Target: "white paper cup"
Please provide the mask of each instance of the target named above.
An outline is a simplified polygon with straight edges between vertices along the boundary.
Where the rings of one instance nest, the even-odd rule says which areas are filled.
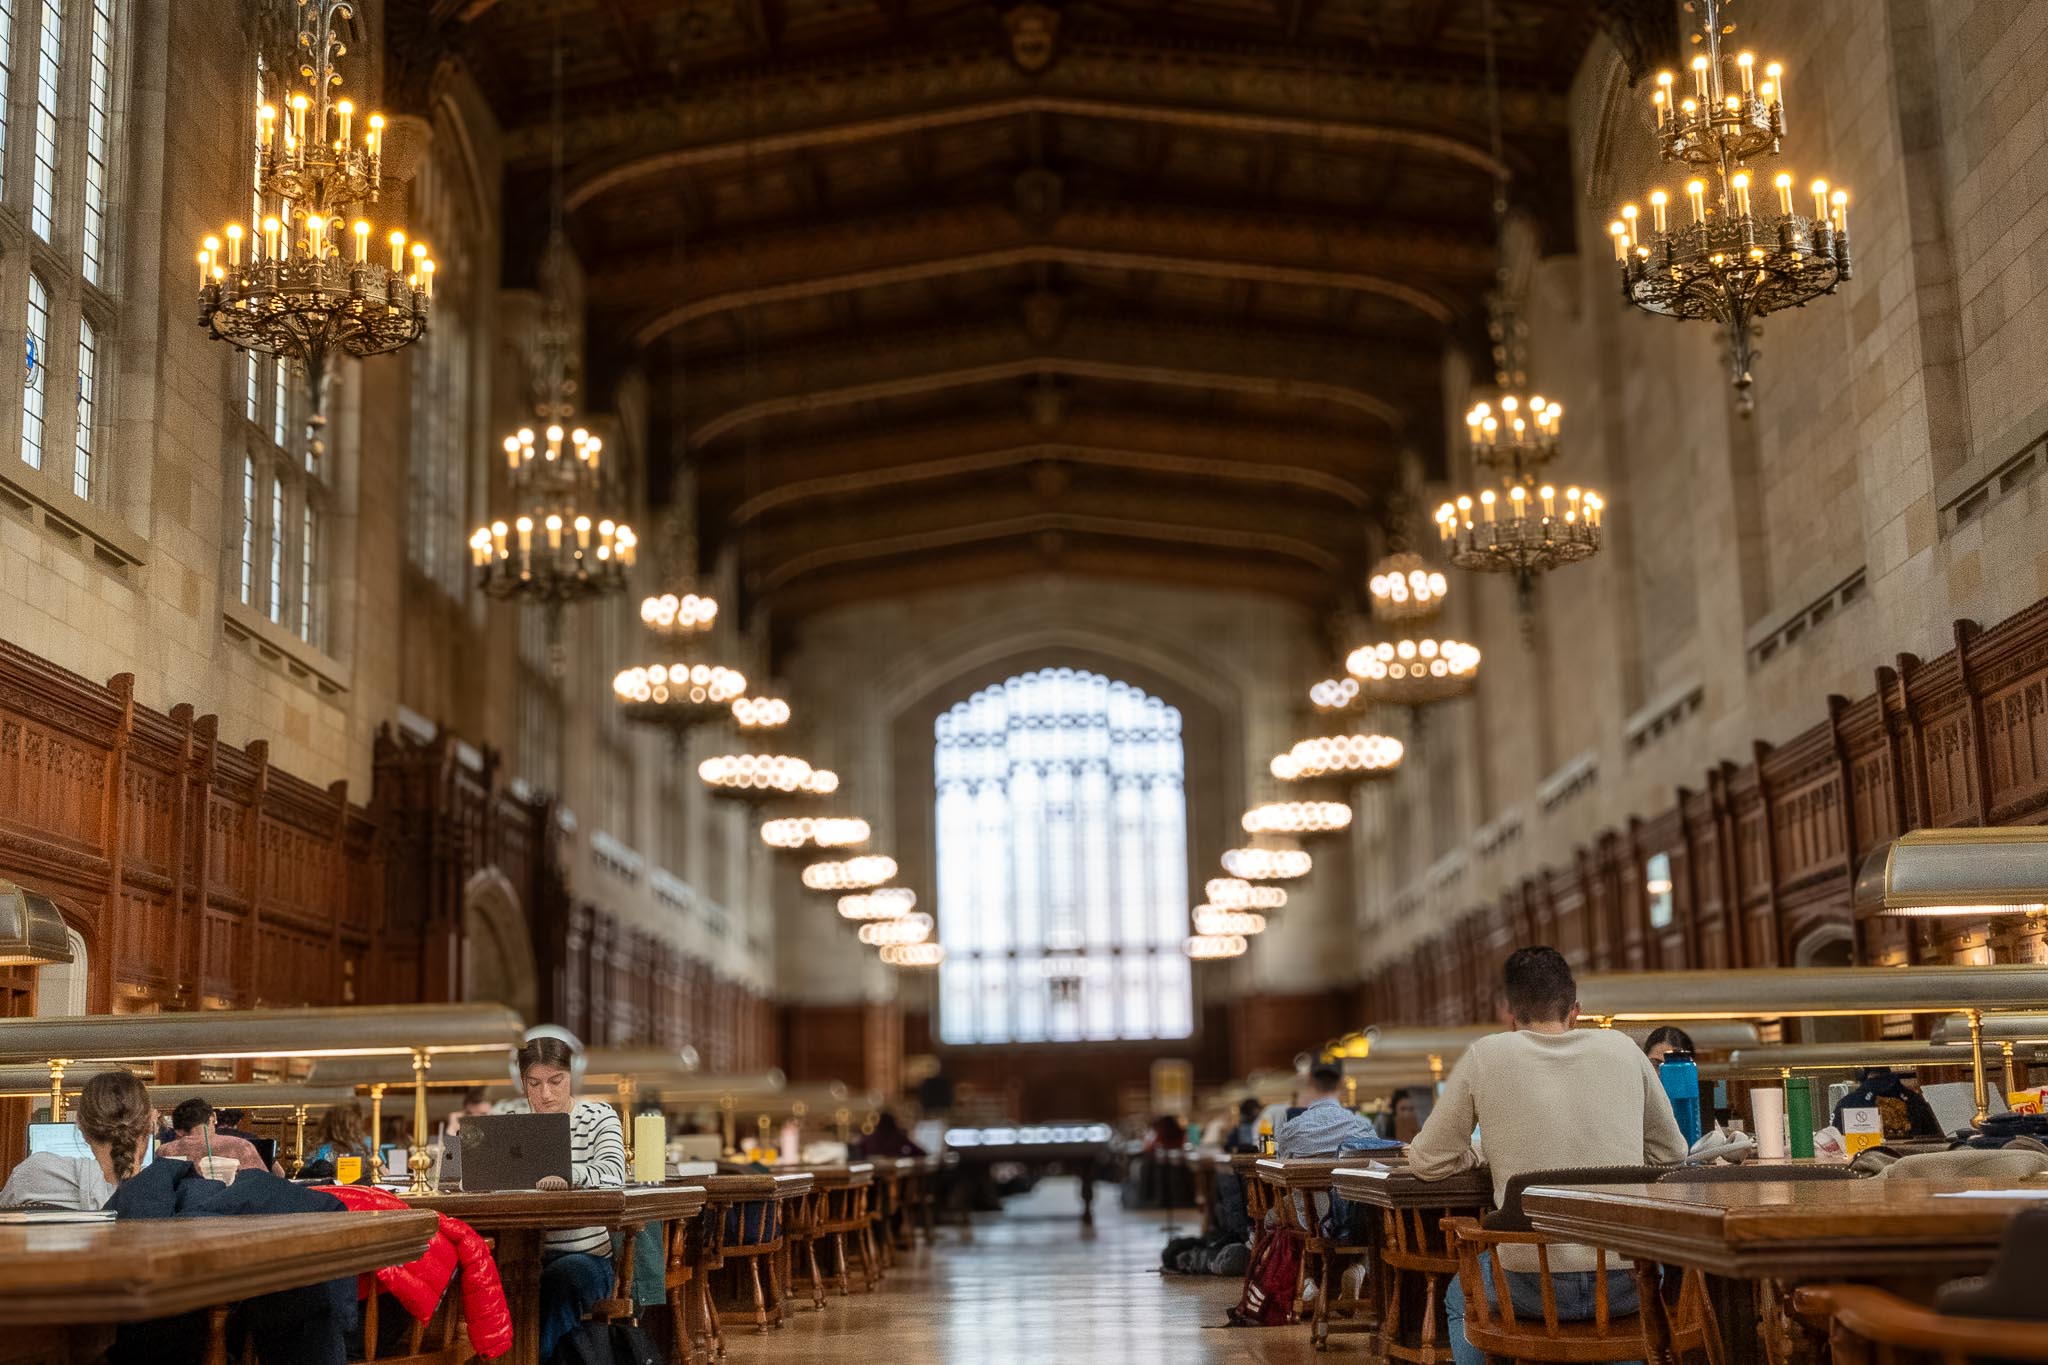
[[[210,1156],[198,1158],[195,1163],[202,1175],[226,1184],[232,1184],[240,1169],[238,1161],[231,1157]]]
[[[1776,1087],[1753,1088],[1750,1092],[1758,1156],[1762,1158],[1784,1158],[1787,1154],[1787,1134],[1784,1089]]]

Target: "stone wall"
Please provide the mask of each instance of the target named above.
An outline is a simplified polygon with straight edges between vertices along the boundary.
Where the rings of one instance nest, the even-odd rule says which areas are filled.
[[[1765,322],[1751,418],[1735,413],[1716,328],[1636,314],[1621,301],[1604,229],[1620,204],[1682,179],[1652,162],[1647,84],[1630,90],[1616,54],[1596,38],[1571,95],[1578,242],[1545,242],[1530,285],[1531,382],[1566,405],[1564,475],[1603,489],[1612,509],[1608,546],[1594,561],[1549,575],[1540,586],[1530,645],[1510,586],[1454,574],[1452,613],[1487,653],[1477,694],[1432,716],[1426,742],[1452,746],[1454,799],[1440,799],[1419,765],[1361,821],[1360,966],[1391,961],[1636,816],[1665,810],[1723,760],[1748,760],[1753,742],[1783,742],[1825,718],[1827,697],[1868,692],[1873,671],[1904,651],[1930,658],[1951,646],[1954,619],[1996,624],[2048,593],[2047,515],[2038,481],[2048,409],[2025,370],[2048,339],[2048,272],[2033,263],[2048,250],[2048,133],[2039,117],[2048,80],[2030,57],[2048,43],[2048,12],[2027,4],[1825,1],[1743,8],[1735,41],[1785,63],[1791,104],[1785,164],[1802,183],[1819,173],[1850,189],[1856,276],[1835,296]]]

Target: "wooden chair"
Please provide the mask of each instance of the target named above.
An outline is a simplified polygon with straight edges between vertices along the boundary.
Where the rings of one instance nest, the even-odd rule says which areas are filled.
[[[1470,1344],[1492,1356],[1518,1361],[1571,1363],[1648,1359],[1649,1342],[1639,1312],[1611,1313],[1608,1281],[1609,1257],[1605,1249],[1595,1248],[1594,1317],[1581,1322],[1560,1319],[1549,1253],[1554,1243],[1540,1233],[1489,1230],[1476,1219],[1461,1216],[1443,1219],[1442,1226],[1456,1253],[1459,1279],[1466,1307],[1465,1334]],[[1506,1246],[1532,1247],[1538,1259],[1541,1320],[1523,1317],[1513,1303],[1507,1269],[1500,1264],[1499,1248]],[[1490,1267],[1495,1295],[1489,1300],[1480,1255],[1491,1251]]]
[[[1438,1341],[1442,1286],[1458,1269],[1457,1253],[1441,1226],[1441,1210],[1420,1208],[1384,1210],[1379,1220],[1379,1263],[1385,1272],[1380,1283],[1380,1354],[1413,1365],[1447,1365],[1453,1359],[1448,1341]],[[1404,1319],[1411,1307],[1403,1290],[1406,1283],[1421,1284],[1416,1345],[1405,1342]]]
[[[366,1361],[382,1365],[463,1365],[475,1355],[462,1325],[459,1287],[452,1282],[435,1314],[427,1321],[408,1319],[404,1348],[399,1354],[380,1354],[380,1330],[386,1294],[377,1290],[361,1301],[360,1313]],[[254,1365],[257,1359],[253,1341],[244,1339],[239,1354],[231,1349],[229,1327],[235,1304],[213,1306],[208,1313],[208,1340],[204,1358],[205,1365],[227,1365],[232,1358],[241,1365]],[[406,1313],[394,1300],[391,1311]]]
[[[1805,1319],[1828,1322],[1832,1359],[1838,1365],[1966,1365],[1987,1360],[2048,1362],[2048,1334],[2041,1320],[2007,1320],[1947,1314],[1910,1302],[1882,1289],[1863,1285],[1804,1286],[1795,1292],[1794,1311]]]
[[[696,1246],[685,1250],[695,1262],[694,1289],[689,1298],[695,1310],[688,1315],[701,1330],[712,1358],[724,1358],[725,1344],[720,1317],[710,1283],[711,1271],[731,1267],[736,1294],[740,1287],[742,1269],[752,1295],[752,1325],[764,1335],[785,1320],[786,1278],[780,1274],[787,1230],[782,1204],[775,1198],[773,1177],[759,1177],[759,1186],[722,1190],[710,1197],[696,1223]],[[736,1217],[740,1224],[737,1236],[730,1225]]]
[[[1320,1182],[1304,1182],[1298,1173],[1283,1183],[1259,1179],[1256,1183],[1269,1189],[1279,1232],[1295,1239],[1301,1249],[1292,1311],[1297,1318],[1306,1313],[1311,1326],[1311,1340],[1317,1350],[1326,1350],[1332,1330],[1331,1312],[1343,1313],[1351,1320],[1337,1330],[1375,1331],[1379,1322],[1379,1298],[1371,1277],[1373,1244],[1352,1244],[1327,1236],[1323,1224],[1333,1199],[1326,1174]],[[1366,1265],[1368,1274],[1364,1292],[1356,1298],[1340,1298],[1343,1279],[1351,1265]],[[1305,1281],[1318,1286],[1314,1298],[1304,1303],[1302,1297]]]
[[[872,1292],[877,1278],[869,1215],[870,1196],[873,1190],[873,1170],[863,1163],[846,1168],[821,1168],[813,1172],[819,1177],[809,1244],[809,1264],[816,1295],[823,1305],[816,1251],[818,1244],[829,1238],[837,1260],[836,1284],[842,1298],[849,1294],[852,1281],[852,1257],[857,1254],[860,1260],[863,1292]]]

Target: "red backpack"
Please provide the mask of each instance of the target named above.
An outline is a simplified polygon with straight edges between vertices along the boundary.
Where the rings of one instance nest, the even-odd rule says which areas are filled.
[[[1228,1313],[1231,1324],[1241,1326],[1285,1326],[1294,1321],[1293,1307],[1301,1263],[1300,1244],[1296,1238],[1277,1228],[1267,1228],[1260,1231],[1255,1241],[1245,1275],[1244,1287],[1239,1304]]]

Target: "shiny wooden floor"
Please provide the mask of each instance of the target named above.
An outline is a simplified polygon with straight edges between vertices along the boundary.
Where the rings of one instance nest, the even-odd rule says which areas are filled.
[[[1168,1232],[1166,1214],[1120,1210],[1113,1186],[1098,1191],[1093,1234],[1079,1227],[1077,1183],[1055,1179],[1008,1203],[1003,1214],[977,1215],[969,1241],[959,1227],[941,1228],[939,1246],[903,1254],[874,1295],[831,1296],[823,1312],[811,1310],[807,1296],[786,1327],[763,1336],[737,1324],[727,1334],[729,1365],[799,1362],[838,1365],[922,1365],[926,1362],[992,1365],[1062,1365],[1102,1362],[1235,1362],[1268,1365],[1362,1357],[1362,1338],[1339,1339],[1319,1358],[1310,1346],[1307,1326],[1234,1330],[1220,1327],[1241,1286],[1234,1280],[1160,1275],[1158,1260]],[[1184,1210],[1173,1217],[1178,1233],[1195,1232],[1194,1216]]]

